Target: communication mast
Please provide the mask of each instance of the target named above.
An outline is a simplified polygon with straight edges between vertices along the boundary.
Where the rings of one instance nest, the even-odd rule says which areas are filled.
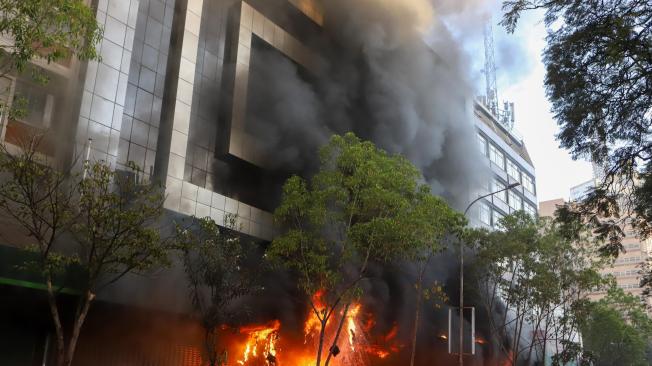
[[[484,68],[486,87],[486,93],[484,100],[486,107],[494,114],[499,122],[510,130],[513,128],[515,120],[514,107],[514,103],[505,102],[503,110],[500,108],[498,96],[496,72],[495,52],[492,19],[490,16],[486,22],[484,28],[484,33],[485,63]]]
[[[497,91],[496,70],[494,48],[494,40],[493,33],[492,18],[490,17],[485,23],[484,32],[485,63],[484,68],[486,87],[486,106],[496,115],[498,115],[498,98]]]

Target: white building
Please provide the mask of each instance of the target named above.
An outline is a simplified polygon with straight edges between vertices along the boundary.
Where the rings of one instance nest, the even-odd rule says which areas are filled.
[[[498,191],[517,181],[520,185],[510,190],[501,192],[486,198],[479,202],[479,207],[476,211],[479,222],[484,226],[496,228],[499,221],[503,216],[521,210],[536,216],[537,210],[536,183],[535,170],[523,140],[517,131],[506,126],[488,109],[480,103],[475,103],[475,121],[478,147],[486,158],[493,175],[484,188],[482,194]]]

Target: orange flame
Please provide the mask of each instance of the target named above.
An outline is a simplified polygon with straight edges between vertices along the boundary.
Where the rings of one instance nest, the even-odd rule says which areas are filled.
[[[319,334],[322,324],[320,317],[329,307],[324,301],[325,291],[317,291],[312,297],[312,303],[303,325],[304,340],[303,345],[297,344],[291,337],[280,339],[282,325],[278,320],[262,325],[255,325],[239,328],[240,334],[246,335],[246,342],[238,342],[238,351],[241,355],[236,364],[243,366],[314,366]],[[385,334],[379,336],[375,342],[370,342],[368,336],[376,326],[376,322],[372,314],[365,311],[360,303],[352,303],[345,317],[342,311],[330,318],[324,330],[323,361],[330,350],[341,321],[347,334],[342,334],[335,345],[339,351],[336,358],[332,359],[331,364],[341,366],[368,366],[370,362],[370,357],[384,359],[399,351],[403,346],[395,341],[399,329],[396,324]]]
[[[238,362],[241,365],[245,365],[251,357],[255,358],[259,357],[259,349],[267,365],[271,364],[270,359],[274,359],[276,356],[276,343],[278,340],[278,332],[280,328],[280,322],[276,320],[266,325],[258,325],[248,326],[240,328],[240,333],[249,335],[242,357]]]
[[[358,314],[360,310],[361,306],[360,304],[355,304],[349,311],[347,315],[347,319],[349,335],[349,344],[352,351],[355,351],[355,347],[354,343],[356,334],[356,322]]]

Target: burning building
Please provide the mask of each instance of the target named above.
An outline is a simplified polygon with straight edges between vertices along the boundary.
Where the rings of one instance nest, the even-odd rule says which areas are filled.
[[[8,145],[27,130],[51,128],[56,136],[45,153],[66,162],[90,148],[91,159],[108,161],[120,171],[131,160],[144,169],[142,175],[165,184],[165,207],[171,220],[192,216],[213,218],[219,224],[227,214],[236,214],[242,235],[264,243],[275,236],[271,213],[279,200],[281,183],[292,173],[309,174],[316,168],[315,150],[333,134],[351,131],[389,151],[403,154],[422,170],[433,191],[461,210],[478,192],[519,181],[523,187],[483,201],[477,212],[477,224],[492,226],[501,215],[535,206],[534,170],[522,140],[491,111],[475,101],[462,54],[427,0],[402,1],[380,0],[101,0],[92,2],[104,31],[100,61],[84,63],[71,59],[56,65],[37,62],[52,78],[47,86],[34,85],[19,76],[2,79],[15,90],[26,89],[35,102],[33,114],[3,124],[2,139]],[[75,365],[203,365],[201,327],[191,319],[183,270],[175,268],[143,276],[129,275],[100,295],[83,330]],[[298,296],[289,273],[275,273],[266,278],[265,294],[250,300],[253,310],[242,327],[224,326],[219,335],[229,365],[310,365],[314,329],[305,300]],[[377,268],[365,296],[350,314],[334,361],[336,365],[395,365],[406,360],[413,300],[411,269]],[[48,364],[52,352],[50,328],[40,283],[14,270],[22,255],[20,239],[6,236],[0,257],[2,309],[0,363],[9,365]],[[454,362],[446,350],[446,311],[431,311],[423,316],[417,360],[418,365]],[[455,260],[448,258],[435,265],[427,275],[442,282],[453,299],[456,289]],[[476,364],[491,360],[480,343]]]

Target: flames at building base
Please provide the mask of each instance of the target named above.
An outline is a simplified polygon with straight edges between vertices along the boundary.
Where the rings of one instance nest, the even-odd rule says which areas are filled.
[[[285,337],[291,330],[285,329],[280,321],[275,320],[262,324],[253,324],[225,331],[222,337],[227,348],[228,357],[226,365],[257,366],[315,366],[321,328],[321,322],[312,309],[304,323],[303,340],[291,336]],[[397,326],[392,327],[388,333],[380,336],[372,337],[376,323],[371,313],[365,312],[360,304],[355,303],[350,306],[345,316],[342,309],[337,315],[330,318],[325,329],[322,350],[322,366],[330,353],[332,353],[329,365],[338,366],[362,366],[373,365],[375,361],[384,360],[397,353],[405,346],[397,341]],[[342,322],[338,340],[334,345],[334,340],[341,323]]]

